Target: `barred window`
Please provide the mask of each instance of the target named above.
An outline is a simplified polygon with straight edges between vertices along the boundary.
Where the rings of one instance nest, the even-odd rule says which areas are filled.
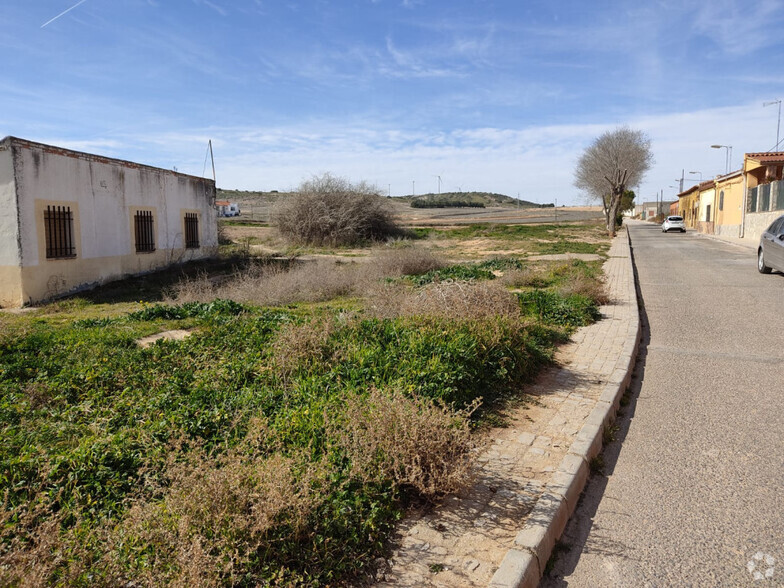
[[[152,211],[139,211],[135,213],[134,221],[136,252],[151,252],[155,251],[154,231],[154,221]]]
[[[198,213],[185,213],[185,238],[186,248],[199,248],[198,217]]]
[[[69,206],[48,206],[44,212],[44,222],[46,255],[46,259],[72,258],[76,257],[76,252],[73,225],[73,215]]]
[[[720,193],[719,204],[718,209],[719,207],[719,211],[723,211],[724,207],[724,192],[723,189]]]

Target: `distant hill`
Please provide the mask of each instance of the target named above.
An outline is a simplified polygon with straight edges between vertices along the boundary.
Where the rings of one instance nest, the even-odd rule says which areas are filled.
[[[431,202],[438,206],[446,204],[448,207],[450,202],[455,203],[451,206],[467,203],[464,205],[488,207],[499,206],[511,206],[527,208],[537,208],[541,205],[527,201],[516,199],[502,194],[483,192],[443,192],[439,194],[430,193],[414,196],[395,197],[394,199],[411,203],[416,201],[419,206],[426,206],[426,202]]]

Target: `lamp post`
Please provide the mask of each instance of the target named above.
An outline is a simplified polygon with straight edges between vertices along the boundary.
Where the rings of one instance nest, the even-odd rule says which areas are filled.
[[[730,169],[731,157],[732,146],[714,144],[709,147],[716,149],[725,148],[726,152],[725,159],[725,174],[729,173]]]
[[[701,184],[702,180],[702,172],[698,171],[690,171],[689,174],[699,174],[699,181]]]
[[[776,100],[765,102],[763,104],[763,108],[774,104],[778,104],[778,110],[777,133],[777,141],[775,146],[773,150],[775,150],[778,148],[780,140],[779,139],[780,124],[781,116],[781,106],[782,100],[777,98]]]

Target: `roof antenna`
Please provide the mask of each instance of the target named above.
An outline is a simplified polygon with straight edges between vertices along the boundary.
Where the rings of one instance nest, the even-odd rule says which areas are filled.
[[[209,151],[212,165],[213,179],[216,183],[216,179],[215,168],[213,150],[211,140],[211,138],[208,142]]]

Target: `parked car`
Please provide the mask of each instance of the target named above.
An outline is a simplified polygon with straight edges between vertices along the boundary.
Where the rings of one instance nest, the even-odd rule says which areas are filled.
[[[784,272],[784,214],[778,218],[762,233],[757,253],[758,261],[758,272],[767,274],[775,269]]]
[[[677,231],[684,232],[685,234],[686,230],[685,225],[682,217],[680,216],[671,215],[671,216],[666,217],[662,225],[662,232]]]

